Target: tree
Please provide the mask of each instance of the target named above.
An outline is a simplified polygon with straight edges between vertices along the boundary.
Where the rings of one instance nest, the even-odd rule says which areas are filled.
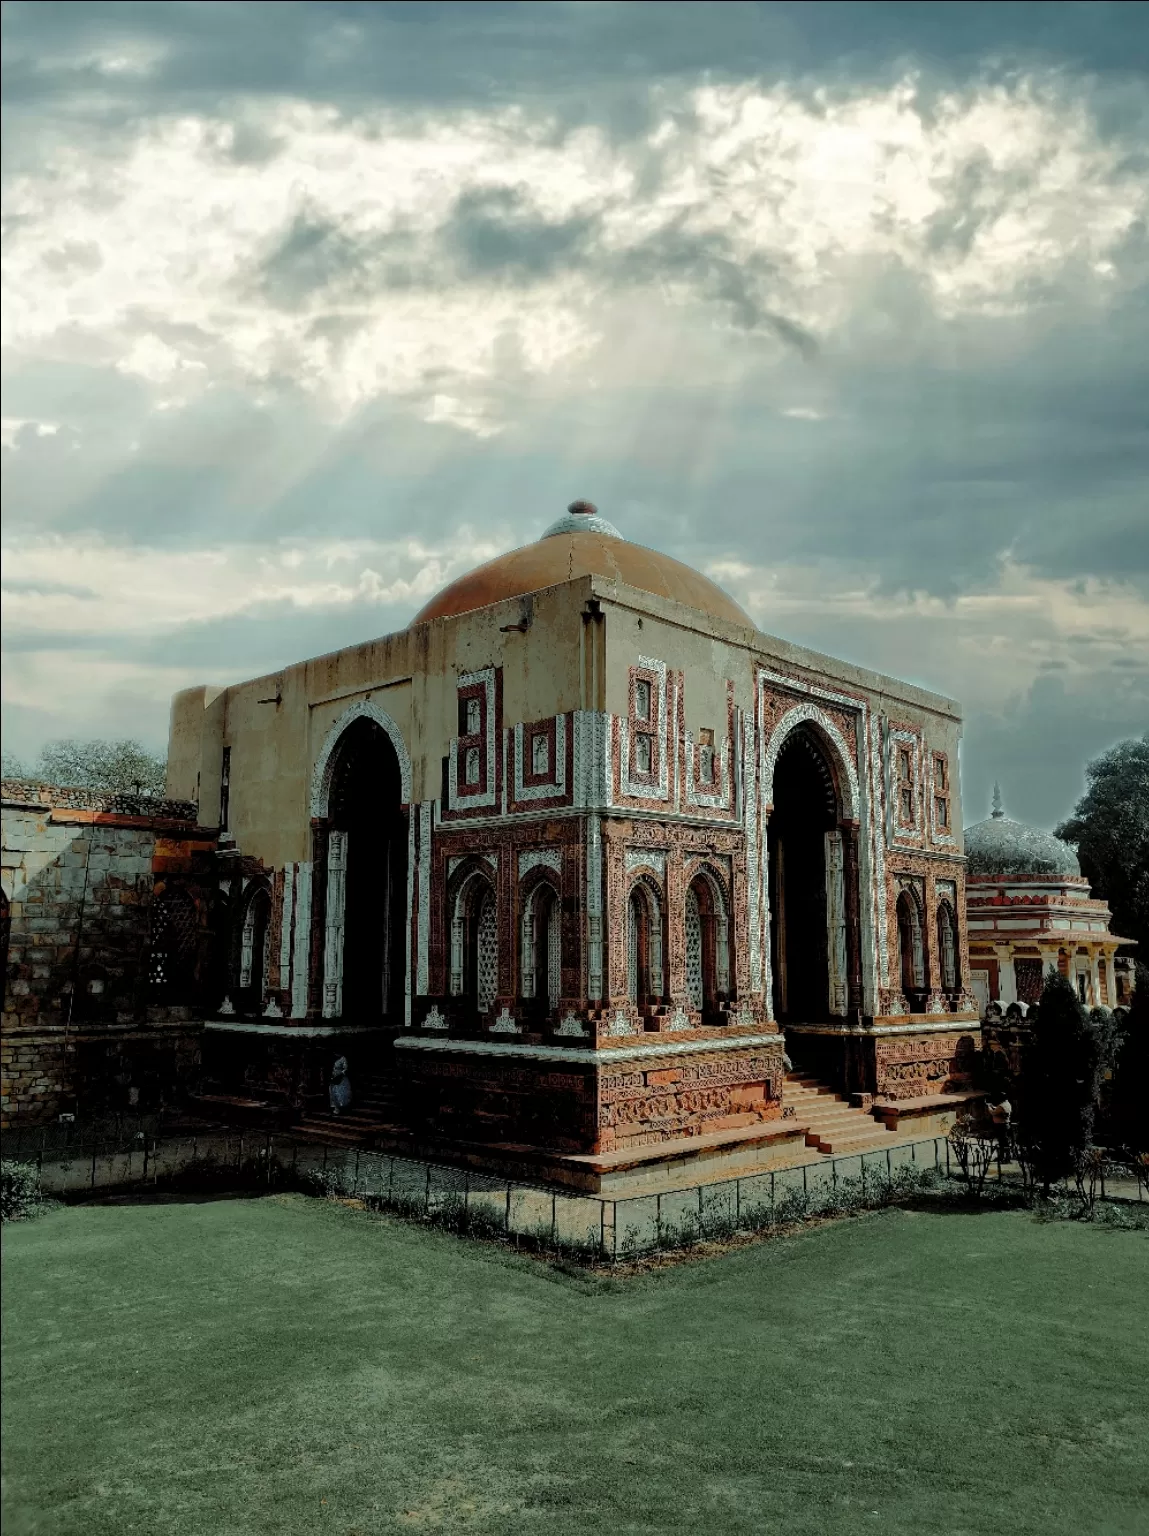
[[[1112,1080],[1108,1097],[1106,1129],[1110,1145],[1129,1160],[1143,1167],[1149,1158],[1149,967],[1139,963],[1136,969],[1136,986],[1128,1013],[1123,1021],[1115,1044]]]
[[[1028,1154],[1047,1195],[1052,1182],[1078,1169],[1092,1147],[1095,1118],[1108,1057],[1109,1031],[1091,1024],[1069,979],[1052,970],[1045,981],[1033,1039],[1026,1053],[1022,1080],[1023,1098],[1019,1131],[1028,1148]]]
[[[166,759],[149,751],[137,741],[126,739],[114,741],[64,739],[49,743],[42,748],[38,761],[32,769],[25,767],[7,753],[4,757],[3,777],[70,787],[82,787],[117,792],[162,795],[165,789]]]
[[[1114,931],[1123,937],[1137,941],[1144,953],[1149,950],[1149,732],[1141,738],[1122,742],[1086,766],[1087,791],[1078,804],[1074,815],[1055,830],[1057,836],[1076,845],[1083,872],[1099,895],[1107,900],[1112,910]]]

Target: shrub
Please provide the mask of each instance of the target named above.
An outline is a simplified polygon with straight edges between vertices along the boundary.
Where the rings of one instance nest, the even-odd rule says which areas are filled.
[[[38,1214],[43,1204],[41,1193],[39,1168],[33,1163],[5,1160],[0,1163],[0,1220],[9,1221],[27,1218]]]
[[[968,1191],[975,1198],[980,1198],[990,1169],[999,1155],[1000,1145],[998,1136],[982,1134],[966,1116],[956,1122],[949,1134],[949,1141]]]
[[[1029,1145],[1032,1162],[1047,1196],[1052,1183],[1074,1172],[1079,1160],[1093,1144],[1095,1118],[1111,1040],[1109,1026],[1093,1027],[1069,979],[1051,970],[1043,989],[1039,1017],[1024,1069],[1021,1137]]]

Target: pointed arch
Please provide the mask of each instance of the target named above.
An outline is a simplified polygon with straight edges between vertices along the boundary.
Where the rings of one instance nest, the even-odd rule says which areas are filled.
[[[245,895],[240,926],[237,987],[246,1002],[257,1011],[261,1009],[268,988],[272,907],[270,891],[264,881],[260,880],[252,883]]]
[[[532,885],[523,902],[521,922],[521,990],[524,1001],[534,1004],[537,1011],[549,1013],[558,1007],[561,989],[561,900],[557,884],[550,878],[542,877]]]
[[[763,747],[761,774],[761,794],[766,803],[771,804],[774,799],[774,776],[779,755],[794,731],[804,726],[815,735],[826,754],[834,776],[839,815],[843,820],[858,821],[860,814],[861,797],[858,775],[846,742],[834,721],[814,703],[806,702],[794,706],[779,720]]]
[[[960,983],[960,947],[956,915],[949,899],[939,901],[937,912],[938,946],[938,957],[942,989],[948,993],[959,991]]]
[[[664,952],[665,917],[661,893],[651,878],[640,874],[631,884],[627,902],[627,927],[628,949],[627,994],[631,1002],[637,1007],[660,1003],[665,993]]]
[[[715,1012],[730,993],[730,907],[724,883],[720,875],[708,864],[702,863],[691,872],[686,890],[684,922],[686,943],[687,994],[691,1006],[699,1011]]]
[[[466,1001],[480,1014],[487,1012],[495,1001],[498,981],[498,916],[496,888],[489,865],[477,857],[468,859],[453,875],[448,892],[448,907],[450,927],[450,994]]]
[[[901,989],[911,1012],[923,1011],[926,980],[925,950],[921,908],[916,889],[911,886],[903,886],[897,898],[896,913],[899,947],[900,975]]]
[[[409,755],[394,719],[369,701],[360,701],[345,710],[326,735],[312,774],[313,860],[322,872],[314,917],[322,943],[321,1015],[395,1027],[405,1021],[409,1004],[408,945],[412,888],[409,865],[411,772]]]
[[[359,720],[366,719],[378,726],[389,738],[398,759],[402,804],[409,805],[412,795],[412,776],[410,755],[398,724],[388,713],[369,700],[361,700],[350,706],[330,727],[321,746],[312,771],[310,794],[310,815],[314,818],[325,818],[329,813],[331,789],[338,758],[338,750],[342,738],[349,727]]]

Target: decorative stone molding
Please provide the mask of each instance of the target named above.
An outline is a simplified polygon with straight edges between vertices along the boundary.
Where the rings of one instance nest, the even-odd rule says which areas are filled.
[[[475,853],[449,856],[447,863],[447,876],[449,881],[456,869],[469,858],[477,858],[486,863],[492,871],[497,873],[498,859],[496,854],[488,852],[479,851]]]
[[[830,751],[837,772],[842,817],[855,822],[859,818],[861,797],[857,772],[849,748],[838,727],[826,712],[812,701],[797,704],[787,711],[777,723],[763,749],[761,773],[761,792],[766,803],[773,802],[773,779],[779,753],[791,733],[803,724],[814,723],[823,739],[823,743]]]
[[[573,1012],[568,1012],[553,1032],[555,1036],[566,1038],[587,1038],[588,1032],[583,1023]]]
[[[480,811],[496,813],[502,808],[502,778],[499,746],[502,738],[497,718],[500,714],[501,670],[492,666],[474,672],[461,674],[457,680],[457,694],[465,702],[469,694],[481,698],[480,727],[475,733],[451,738],[448,749],[447,802],[445,812],[456,814]],[[467,756],[471,752],[475,752],[479,772],[474,784],[466,776]],[[460,781],[460,759],[462,755],[464,769],[463,782]]]
[[[520,852],[518,856],[518,872],[520,880],[535,867],[545,866],[561,874],[562,862],[561,850],[556,848],[534,849]]]
[[[512,799],[517,804],[567,798],[567,716],[560,714],[548,721],[540,722],[535,734],[546,734],[548,739],[548,761],[545,769],[536,771],[528,759],[532,746],[527,737],[529,728],[522,722],[515,725],[512,734]]]
[[[284,1015],[278,1003],[277,999],[273,997],[268,1003],[267,1007],[263,1010],[263,1017],[271,1019],[282,1019]]]
[[[691,1029],[695,1027],[690,1017],[683,1009],[679,1008],[672,1015],[667,1025],[667,1029],[672,1032],[678,1032]]]
[[[437,1005],[433,1005],[424,1019],[422,1027],[429,1030],[440,1031],[448,1031],[450,1022],[442,1015]]]
[[[219,1015],[229,1017],[235,1015],[235,1008],[231,1001],[229,996],[225,996],[217,1011]]]
[[[624,867],[628,875],[639,869],[651,869],[663,880],[665,880],[666,868],[666,851],[630,848],[626,850],[624,856]]]
[[[628,1036],[637,1032],[635,1026],[625,1010],[620,1008],[616,1010],[606,1031],[607,1035],[614,1037]]]
[[[494,1034],[520,1034],[521,1030],[519,1025],[505,1006],[490,1027],[490,1032]]]

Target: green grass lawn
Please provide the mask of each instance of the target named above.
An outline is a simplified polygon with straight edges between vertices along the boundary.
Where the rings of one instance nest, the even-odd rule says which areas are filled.
[[[1005,1536],[1149,1531],[1149,1241],[1144,1234],[1037,1221],[1025,1213],[881,1213],[625,1280],[564,1276],[536,1260],[292,1194],[271,1198],[75,1207],[5,1229],[4,1532],[95,1536],[422,1532],[573,1533],[877,1533]]]

